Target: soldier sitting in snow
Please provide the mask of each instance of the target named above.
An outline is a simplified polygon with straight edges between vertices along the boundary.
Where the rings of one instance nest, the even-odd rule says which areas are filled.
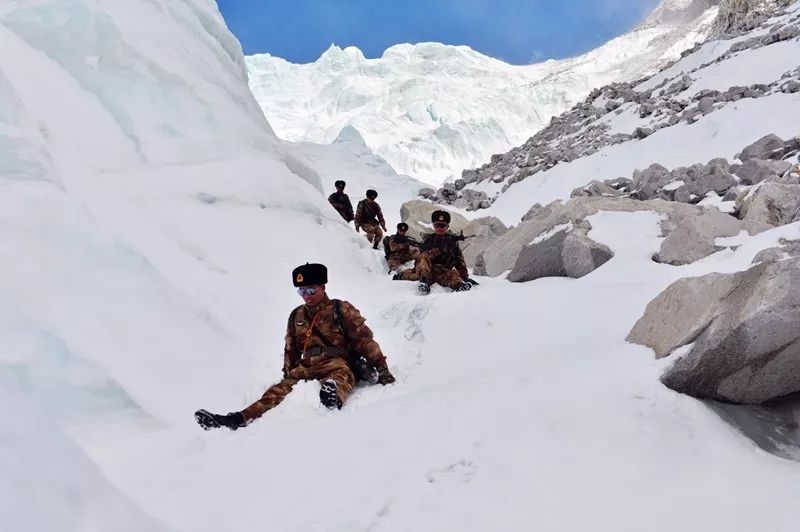
[[[195,413],[196,420],[206,430],[223,426],[235,430],[248,424],[279,404],[300,380],[318,380],[321,385],[319,396],[322,404],[329,409],[340,408],[354,389],[358,378],[372,383],[390,384],[395,381],[379,345],[373,338],[373,334],[358,310],[350,302],[329,299],[326,293],[327,268],[320,264],[306,264],[295,269],[292,274],[294,284],[305,303],[293,310],[289,317],[285,339],[283,379],[268,389],[259,400],[241,411],[222,415],[200,410]]]
[[[420,246],[420,253],[413,269],[403,271],[394,276],[393,280],[419,281],[418,290],[424,294],[428,294],[433,283],[458,291],[468,291],[477,283],[469,278],[467,267],[461,250],[457,244],[462,238],[448,232],[451,217],[449,213],[441,210],[433,211],[431,219],[434,227],[434,233],[425,236]]]
[[[405,263],[416,259],[419,255],[419,247],[420,243],[406,235],[409,227],[406,223],[402,222],[397,224],[397,233],[391,236],[385,237],[384,242],[386,257],[390,272],[398,269]]]

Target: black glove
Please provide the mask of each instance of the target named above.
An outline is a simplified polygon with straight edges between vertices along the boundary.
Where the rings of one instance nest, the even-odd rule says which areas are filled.
[[[373,385],[377,383],[379,379],[379,371],[373,366],[363,357],[359,357],[355,364],[354,370],[357,382],[365,382],[368,384]]]
[[[246,426],[246,422],[244,416],[241,412],[234,412],[224,415],[214,414],[202,409],[194,413],[196,420],[204,430],[209,430],[213,428],[219,428],[223,426],[233,430]]]
[[[395,379],[388,368],[389,367],[383,367],[378,370],[378,378],[377,382],[383,385],[391,384],[395,382]]]
[[[479,284],[478,282],[473,279],[469,277],[466,280],[466,282],[473,286],[478,286]]]

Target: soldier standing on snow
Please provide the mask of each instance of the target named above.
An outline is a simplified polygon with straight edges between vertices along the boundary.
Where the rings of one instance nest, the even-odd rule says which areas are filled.
[[[409,227],[406,223],[402,222],[397,224],[397,234],[387,237],[385,245],[387,248],[387,261],[390,271],[397,270],[405,263],[416,259],[419,255],[419,242],[407,236],[407,232]]]
[[[377,250],[381,242],[383,234],[381,227],[386,232],[386,226],[382,211],[379,205],[375,200],[379,194],[374,190],[370,189],[366,191],[366,199],[359,201],[355,215],[355,229],[357,233],[363,227],[367,240],[373,244],[373,249]]]
[[[354,220],[353,208],[348,195],[344,193],[344,191],[346,184],[344,180],[336,180],[335,185],[336,191],[327,198],[329,202],[339,213],[345,221],[349,223],[350,221]]]
[[[468,291],[477,283],[469,278],[467,267],[461,250],[457,244],[461,238],[448,232],[451,217],[449,213],[438,209],[432,213],[431,219],[435,232],[424,237],[420,247],[420,254],[413,269],[403,271],[394,276],[393,280],[419,281],[418,290],[424,294],[428,294],[433,283],[458,291]]]
[[[322,385],[319,394],[321,403],[329,409],[340,408],[354,389],[358,377],[371,383],[390,384],[395,382],[379,345],[373,338],[373,334],[358,310],[350,302],[329,299],[326,293],[327,269],[323,264],[307,264],[292,271],[293,283],[305,303],[293,310],[289,317],[285,339],[283,377],[281,381],[267,389],[260,399],[242,411],[221,415],[202,410],[195,412],[196,421],[206,430],[223,426],[235,430],[248,424],[279,404],[291,391],[294,385],[301,380],[317,380]]]

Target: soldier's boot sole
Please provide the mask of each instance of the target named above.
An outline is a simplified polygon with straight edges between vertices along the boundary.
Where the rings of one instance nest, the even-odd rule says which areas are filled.
[[[205,430],[210,430],[214,428],[222,427],[215,419],[213,414],[203,409],[197,411],[194,415],[195,419],[200,426]]]
[[[327,409],[339,409],[342,405],[341,401],[338,396],[338,387],[336,382],[332,380],[326,380],[321,382],[320,397],[320,401]]]
[[[422,295],[426,295],[430,294],[431,288],[429,284],[422,282],[420,282],[417,288],[418,292]]]

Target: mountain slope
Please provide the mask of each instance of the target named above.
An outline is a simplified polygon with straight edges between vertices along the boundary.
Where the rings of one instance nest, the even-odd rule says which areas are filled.
[[[581,57],[526,66],[512,66],[483,55],[465,46],[447,46],[435,43],[405,44],[389,47],[379,59],[366,59],[356,47],[341,49],[333,45],[314,63],[299,65],[265,54],[247,57],[251,89],[279,138],[329,143],[348,125],[357,128],[371,149],[388,161],[396,171],[436,185],[460,175],[461,170],[479,165],[492,154],[505,152],[545,125],[550,118],[565,111],[595,87],[615,81],[629,81],[651,72],[707,35],[717,10],[711,0],[666,1],[638,28]]]

